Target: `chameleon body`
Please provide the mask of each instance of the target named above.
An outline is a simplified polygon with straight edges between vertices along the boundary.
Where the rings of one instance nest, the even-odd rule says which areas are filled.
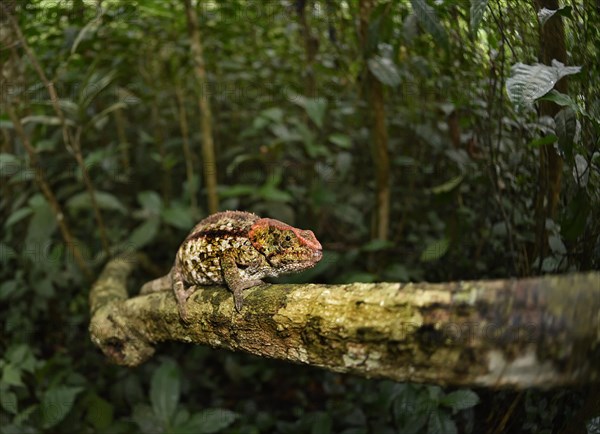
[[[322,247],[312,231],[298,229],[274,219],[262,218],[249,212],[227,211],[211,215],[198,223],[179,247],[173,267],[167,275],[145,284],[141,289],[141,293],[163,290],[167,287],[173,288],[181,318],[187,322],[186,301],[196,289],[196,285],[225,285],[232,291],[236,310],[241,311],[243,304],[243,290],[263,283],[261,279],[301,271],[314,266],[322,257]]]

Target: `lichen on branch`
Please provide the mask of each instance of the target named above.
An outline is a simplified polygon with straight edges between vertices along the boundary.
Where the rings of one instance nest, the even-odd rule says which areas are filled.
[[[127,296],[127,277],[137,265],[135,257],[111,260],[106,266],[90,292],[91,323],[90,330],[92,340],[113,363],[135,367],[150,358],[157,343],[169,340],[200,344],[321,367],[333,371],[402,381],[435,383],[440,385],[471,386],[554,387],[600,380],[600,273],[593,273],[521,279],[440,283],[357,283],[344,285],[292,284],[263,285],[246,291],[246,303],[241,313],[236,312],[229,291],[221,286],[206,286],[196,291],[189,299],[190,325],[180,320],[174,296],[170,290],[132,297]]]

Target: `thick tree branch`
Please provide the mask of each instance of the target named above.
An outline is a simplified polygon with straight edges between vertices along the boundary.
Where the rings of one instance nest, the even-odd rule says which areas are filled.
[[[220,287],[206,287],[195,292],[189,302],[190,326],[181,323],[173,294],[169,291],[128,298],[126,286],[127,276],[135,266],[135,260],[115,259],[108,264],[90,293],[91,315],[90,333],[93,341],[115,363],[130,366],[139,365],[152,356],[154,343],[170,340],[202,344],[322,367],[333,371],[412,382],[429,382],[444,385],[477,386],[552,387],[600,380],[600,273],[565,275],[516,280],[475,281],[438,284],[422,283],[401,284],[395,283],[332,285],[267,285],[247,290],[244,310],[239,314],[235,312],[230,291]]]

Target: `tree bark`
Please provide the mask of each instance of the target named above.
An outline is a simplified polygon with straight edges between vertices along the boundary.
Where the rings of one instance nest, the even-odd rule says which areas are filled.
[[[305,50],[306,59],[305,74],[305,93],[308,98],[317,98],[317,89],[314,65],[318,49],[319,41],[317,37],[312,34],[306,12],[307,6],[307,0],[297,0],[295,5],[298,16],[300,27],[300,31],[303,39]],[[309,9],[312,6],[308,5]]]
[[[192,5],[190,0],[183,0],[185,5],[191,48],[191,52],[195,66],[196,77],[199,87],[199,105],[201,117],[202,144],[203,166],[203,170],[208,200],[208,212],[211,214],[218,212],[219,204],[217,189],[217,174],[213,135],[212,128],[212,113],[209,99],[210,95],[206,74],[201,36],[200,30],[196,13]]]
[[[553,144],[541,146],[539,156],[539,183],[536,201],[536,245],[532,259],[539,256],[540,268],[543,259],[546,255],[548,246],[546,224],[547,218],[555,221],[560,197],[563,161]],[[555,13],[540,29],[541,62],[547,65],[551,65],[553,58],[566,64],[567,60],[564,25],[560,15]],[[540,105],[540,115],[553,117],[560,111],[561,107],[551,101],[542,101]],[[559,0],[533,0],[537,10],[544,8],[555,10],[559,8]],[[563,93],[568,93],[567,77],[564,77],[555,85],[555,89]]]
[[[189,299],[188,311],[191,321],[188,326],[180,320],[174,296],[170,290],[128,298],[126,284],[128,275],[136,266],[135,257],[113,259],[108,264],[90,292],[91,339],[113,363],[135,367],[153,356],[155,343],[171,340],[242,351],[265,357],[312,365],[339,372],[411,382],[429,382],[443,385],[472,386],[552,387],[600,381],[600,273],[548,276],[528,279],[439,283],[394,283],[330,285],[264,285],[247,290],[244,310],[236,314],[230,291],[215,286],[199,288]]]
[[[359,5],[360,13],[360,33],[366,73],[365,87],[370,115],[372,139],[371,150],[375,170],[376,184],[376,203],[375,224],[373,239],[387,240],[389,229],[390,201],[390,165],[388,147],[388,137],[384,97],[384,89],[382,83],[372,74],[367,65],[367,61],[370,54],[368,44],[368,35],[370,15],[374,7],[373,0],[360,0]]]

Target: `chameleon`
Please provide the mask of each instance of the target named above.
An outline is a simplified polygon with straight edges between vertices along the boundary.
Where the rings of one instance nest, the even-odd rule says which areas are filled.
[[[243,306],[243,290],[265,283],[261,279],[301,271],[312,267],[322,259],[322,246],[311,230],[301,230],[275,219],[260,217],[250,212],[236,211],[226,211],[213,214],[202,220],[194,227],[179,247],[173,266],[167,275],[144,284],[140,292],[144,294],[169,288],[173,290],[181,319],[188,323],[186,304],[189,297],[197,289],[196,285],[226,285],[233,295],[235,309],[240,312]]]

